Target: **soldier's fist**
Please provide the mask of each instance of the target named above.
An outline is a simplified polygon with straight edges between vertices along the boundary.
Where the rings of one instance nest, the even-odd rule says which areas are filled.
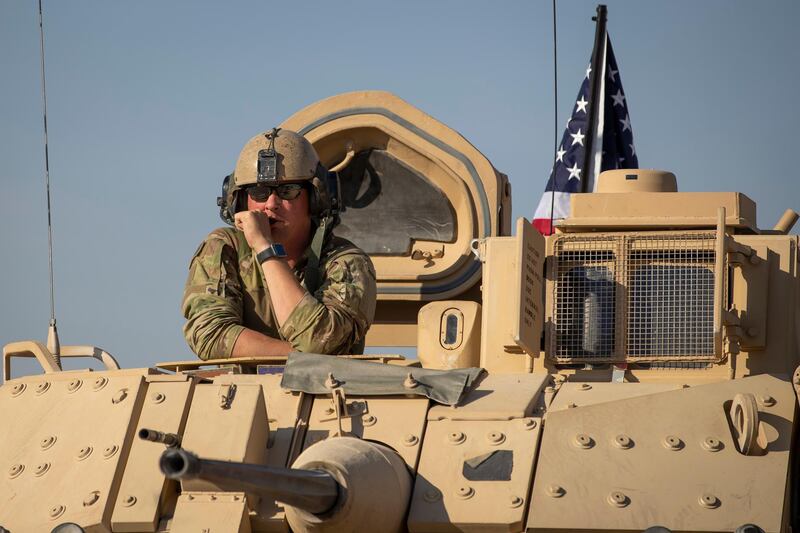
[[[269,221],[269,217],[263,212],[259,211],[242,211],[235,214],[234,219],[235,223],[235,227],[243,232],[246,240],[251,249],[258,253],[272,244],[272,238]]]

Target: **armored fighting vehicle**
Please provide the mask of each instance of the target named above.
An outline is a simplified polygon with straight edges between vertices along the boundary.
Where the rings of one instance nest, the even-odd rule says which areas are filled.
[[[370,253],[379,275],[376,320],[367,340],[373,355],[335,357],[310,354],[225,360],[168,362],[149,369],[120,369],[112,356],[96,347],[47,346],[32,340],[4,346],[4,383],[0,389],[0,525],[12,533],[49,531],[162,532],[362,531],[747,531],[786,532],[798,529],[799,470],[796,417],[800,390],[800,291],[797,236],[787,234],[798,215],[789,211],[773,230],[756,227],[756,205],[742,193],[678,192],[674,174],[644,170],[612,171],[601,176],[597,193],[573,196],[570,216],[545,238],[522,218],[512,228],[510,183],[474,146],[448,127],[387,92],[358,92],[331,97],[299,111],[281,126],[303,133],[315,146],[324,164],[339,171],[344,212],[338,232]],[[61,371],[61,357],[94,356],[107,366],[103,371]],[[11,360],[35,356],[44,373],[11,378]],[[417,346],[418,360],[392,355],[393,346]]]

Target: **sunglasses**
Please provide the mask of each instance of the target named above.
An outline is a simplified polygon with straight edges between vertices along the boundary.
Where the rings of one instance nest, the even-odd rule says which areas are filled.
[[[277,194],[280,199],[287,200],[295,200],[303,189],[303,185],[298,183],[290,183],[288,184],[281,184],[276,186],[272,186],[261,184],[249,187],[246,190],[249,197],[256,202],[265,202],[273,192]]]

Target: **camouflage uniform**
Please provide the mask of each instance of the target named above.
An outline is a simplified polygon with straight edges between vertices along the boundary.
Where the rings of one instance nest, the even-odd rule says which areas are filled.
[[[269,292],[264,282],[261,266],[256,261],[243,233],[232,228],[220,228],[213,231],[199,247],[191,262],[181,309],[187,320],[183,330],[190,348],[202,359],[230,357],[236,340],[245,327],[274,338],[289,341],[295,351],[331,354],[358,353],[362,352],[365,336],[374,316],[376,296],[376,274],[370,258],[349,241],[330,235],[323,248],[320,263],[320,286],[313,295],[307,293],[280,327],[273,313]],[[301,261],[294,269],[295,275],[302,284],[305,261]]]

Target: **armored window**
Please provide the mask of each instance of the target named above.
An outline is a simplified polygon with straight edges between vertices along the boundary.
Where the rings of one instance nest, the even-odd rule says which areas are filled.
[[[372,149],[358,153],[346,168],[339,172],[343,204],[346,209],[342,214],[336,234],[352,241],[369,254],[405,255],[410,253],[412,242],[418,240],[441,242],[454,242],[456,235],[456,221],[453,208],[441,190],[422,174],[384,150]]]

